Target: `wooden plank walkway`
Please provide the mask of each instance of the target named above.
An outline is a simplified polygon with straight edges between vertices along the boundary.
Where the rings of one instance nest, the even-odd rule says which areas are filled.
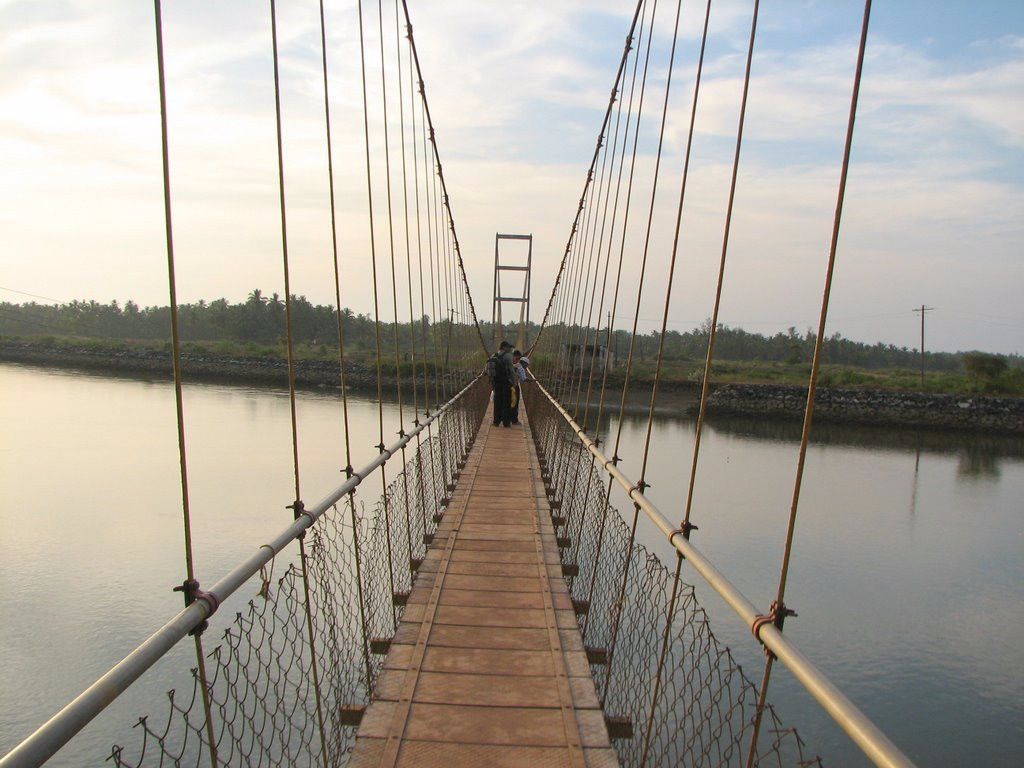
[[[570,597],[564,582],[550,511],[523,412],[523,426],[493,427],[488,414],[419,575],[358,733],[350,767],[374,766],[618,766],[615,751],[611,748]]]

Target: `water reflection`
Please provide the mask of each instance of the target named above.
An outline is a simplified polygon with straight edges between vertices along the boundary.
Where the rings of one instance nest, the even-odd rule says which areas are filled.
[[[957,455],[958,473],[966,479],[987,477],[998,478],[1003,459],[1024,459],[1024,437],[980,432],[958,432],[930,429],[892,428],[825,422],[812,424],[811,444],[818,445],[904,452],[913,451],[918,458],[922,454]],[[720,434],[780,444],[799,443],[802,432],[801,421],[769,418],[760,419],[731,415],[709,415],[705,418],[705,429]],[[694,434],[696,419],[687,407],[680,406],[674,414],[671,408],[655,411],[654,421],[658,429],[674,428]],[[622,426],[633,430],[646,430],[648,419],[647,409],[633,408],[623,413]],[[598,426],[598,433],[603,442],[615,438],[615,432],[610,426],[619,424],[617,408],[612,413],[606,407]]]
[[[969,448],[960,454],[957,468],[958,476],[966,480],[986,480],[997,481],[1000,476],[1000,460],[990,452],[981,450],[977,448]]]

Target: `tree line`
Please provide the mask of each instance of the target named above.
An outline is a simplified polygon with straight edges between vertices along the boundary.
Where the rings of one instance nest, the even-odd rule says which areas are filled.
[[[716,360],[770,362],[789,364],[809,364],[813,356],[817,334],[810,330],[800,334],[795,327],[768,336],[721,324],[717,327],[714,356]],[[872,369],[916,369],[921,366],[920,350],[880,342],[868,344],[845,338],[838,332],[825,338],[822,347],[822,363]],[[637,337],[633,347],[634,358],[642,362],[653,359],[661,346],[664,361],[696,362],[705,360],[712,325],[709,320],[689,331],[666,330],[663,346],[660,333],[655,331]],[[979,364],[988,371],[993,368],[1024,368],[1024,359],[1017,355],[1006,356],[973,351],[969,352],[925,352],[926,370],[954,372],[965,370],[970,374]],[[584,340],[584,333],[566,329],[563,335],[569,342],[607,345],[619,363],[623,362],[630,349],[630,332],[624,330],[589,332]]]
[[[56,305],[0,302],[0,334],[27,337],[65,336],[117,340],[165,341],[170,339],[170,307],[162,306],[141,307],[130,299],[123,304],[79,301]],[[277,293],[267,296],[255,288],[244,302],[232,303],[223,298],[178,306],[180,337],[185,341],[205,342],[220,341],[272,345],[281,341],[286,335],[285,301]],[[791,364],[810,363],[816,336],[810,329],[801,334],[794,326],[769,336],[720,325],[716,335],[715,358],[721,360],[774,362]],[[916,368],[922,363],[919,350],[882,343],[869,344],[853,341],[836,333],[824,339],[823,363],[875,369]],[[397,332],[400,348],[407,351],[413,342],[421,344],[424,336],[442,347],[450,335],[460,347],[480,345],[475,330],[462,319],[447,317],[434,321],[427,315],[411,323],[379,323],[380,342],[389,355]],[[313,304],[304,296],[291,297],[292,336],[296,342],[322,346],[327,350],[337,349],[337,316],[335,306]],[[1018,355],[1003,356],[977,352],[926,352],[925,368],[934,371],[1024,368],[1024,360]],[[543,331],[548,341],[607,345],[621,364],[630,350],[630,332],[622,330],[567,328],[555,325]],[[710,330],[710,320],[686,332],[672,330],[665,333],[663,358],[672,361],[701,361],[705,358]],[[379,326],[370,315],[341,310],[346,350],[375,350]],[[661,344],[660,332],[637,335],[633,357],[642,362],[655,357]],[[490,323],[481,322],[481,331],[487,344],[493,343],[494,330]],[[535,323],[526,324],[527,343],[536,338],[540,330]]]
[[[106,305],[95,301],[76,301],[57,305],[0,303],[0,334],[28,337],[76,337],[113,340],[166,341],[171,337],[171,314],[169,306],[142,307],[130,300],[121,305],[115,300]],[[285,300],[276,293],[266,296],[257,288],[242,302],[233,304],[224,298],[178,305],[179,338],[187,342],[232,342],[240,344],[274,345],[284,339],[287,332]],[[337,312],[334,306],[313,304],[304,296],[291,296],[291,335],[296,342],[337,349]],[[410,346],[411,334],[415,333],[419,346],[424,334],[447,333],[453,324],[446,319],[436,326],[425,316],[414,323],[379,323],[380,341],[383,349],[392,350],[396,331],[402,347]],[[376,348],[378,325],[371,316],[342,309],[341,318],[346,348],[371,350]],[[460,337],[465,337],[465,325],[456,323]]]

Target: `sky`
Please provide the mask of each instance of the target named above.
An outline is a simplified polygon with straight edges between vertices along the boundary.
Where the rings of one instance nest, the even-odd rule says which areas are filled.
[[[858,341],[918,348],[925,304],[927,350],[1024,353],[1024,3],[891,0],[873,6],[827,330]],[[0,0],[0,301],[133,300],[143,306],[168,304],[153,6],[136,0]],[[491,318],[495,233],[533,234],[532,320],[540,320],[568,239],[634,6],[626,0],[409,0],[410,12],[455,222],[474,303],[482,320]],[[765,334],[817,327],[863,6],[859,2],[783,0],[761,4],[720,318],[721,323]],[[178,0],[163,7],[177,294],[180,301],[243,300],[254,289],[283,293],[269,4],[238,0]],[[710,316],[720,255],[752,1],[715,0],[711,20],[668,327],[688,331]],[[278,2],[285,167],[292,292],[328,305],[334,298],[317,3]],[[367,223],[355,3],[327,1],[326,10],[344,303],[359,313],[373,311],[366,281]],[[640,330],[659,328],[704,3],[684,0],[650,266],[655,290],[638,299],[630,287],[613,313],[616,327],[629,328],[637,303]],[[674,3],[661,0],[655,49],[667,51]],[[639,173],[652,173],[654,137],[644,133]],[[665,65],[651,79],[664,82]]]

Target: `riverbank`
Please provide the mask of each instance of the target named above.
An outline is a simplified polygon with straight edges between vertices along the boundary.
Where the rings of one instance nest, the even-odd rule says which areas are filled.
[[[44,366],[169,378],[173,378],[173,365],[170,351],[159,349],[53,344],[0,340],[0,360]],[[191,380],[233,382],[288,387],[287,359],[274,357],[206,355],[183,351],[181,358],[183,376]],[[295,386],[306,388],[339,387],[340,377],[339,366],[336,361],[298,360],[295,366]],[[376,371],[368,366],[348,363],[346,367],[346,386],[356,389],[376,388]],[[393,376],[390,383],[394,386]]]
[[[1024,398],[818,387],[815,403],[815,422],[977,431],[1024,435]],[[169,350],[95,345],[57,344],[0,339],[0,361],[169,379],[174,374]],[[712,384],[707,413],[792,421],[803,419],[807,388],[785,384]],[[183,376],[188,380],[288,387],[287,360],[272,356],[227,356],[184,351],[182,358]],[[295,363],[295,385],[305,389],[336,389],[341,386],[338,361],[298,359]],[[657,412],[682,415],[696,413],[701,388],[693,382],[666,382],[659,387]],[[376,366],[345,362],[345,387],[355,391],[375,391],[378,384]],[[629,396],[626,410],[634,411],[647,410],[650,400],[650,385],[638,384]],[[616,411],[621,401],[621,391],[606,392],[606,404]],[[398,379],[385,373],[380,384],[390,392],[398,388]]]
[[[829,388],[818,388],[815,394],[814,421],[867,425],[980,431],[1024,435],[1024,398]],[[806,388],[774,385],[727,384],[716,388],[708,402],[708,412],[717,415],[737,415],[791,420],[803,418],[807,397]]]

